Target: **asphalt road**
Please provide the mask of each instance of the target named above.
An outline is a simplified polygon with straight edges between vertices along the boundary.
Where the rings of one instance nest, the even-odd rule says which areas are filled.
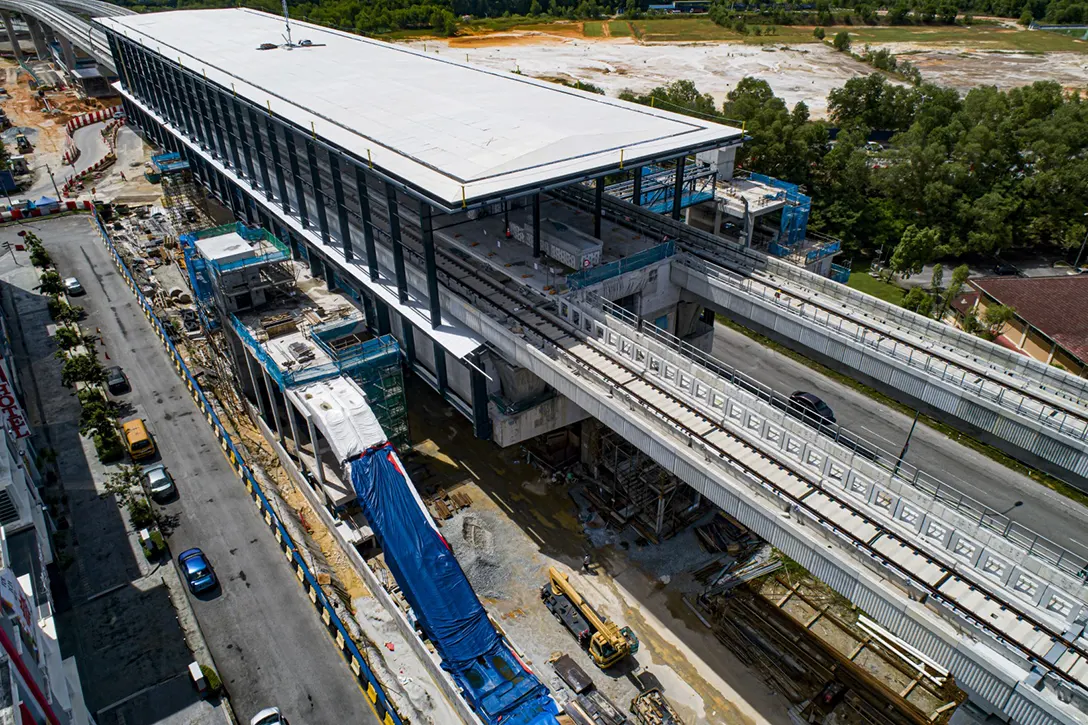
[[[173,556],[196,545],[208,554],[222,585],[210,596],[190,596],[201,628],[230,695],[239,720],[245,723],[261,708],[276,704],[292,722],[309,724],[354,722],[377,723],[376,717],[281,554],[272,535],[220,451],[217,441],[169,362],[167,355],[85,216],[53,221],[43,240],[64,276],[78,276],[87,293],[76,301],[85,308],[88,332],[98,330],[111,363],[123,366],[133,390],[121,399],[135,408],[132,414],[146,419],[164,462],[177,482],[179,496],[162,509],[177,522],[168,540]]]
[[[1024,503],[1009,514],[1011,518],[1081,556],[1088,556],[1088,509],[920,423],[916,428],[905,460],[997,510],[1004,511],[1020,500]],[[736,331],[716,322],[713,352],[715,357],[786,395],[799,390],[813,392],[834,409],[839,424],[897,457],[911,429],[912,418],[877,402],[862,393],[835,381],[788,357],[765,347]]]

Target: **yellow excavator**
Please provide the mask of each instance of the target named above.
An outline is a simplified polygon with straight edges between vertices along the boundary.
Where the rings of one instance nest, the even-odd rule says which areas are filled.
[[[572,632],[582,647],[586,648],[597,666],[604,670],[611,667],[628,655],[638,651],[639,640],[629,627],[620,628],[613,622],[599,615],[581,596],[570,583],[568,575],[560,572],[555,567],[549,567],[549,581],[541,587],[541,599],[554,616]]]

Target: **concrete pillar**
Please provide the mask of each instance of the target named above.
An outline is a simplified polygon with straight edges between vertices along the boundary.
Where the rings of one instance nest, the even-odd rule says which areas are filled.
[[[475,438],[490,440],[492,436],[492,426],[489,416],[487,386],[487,380],[481,371],[483,366],[483,361],[477,352],[468,357],[471,385],[473,420]]]
[[[262,368],[269,393],[269,400],[271,408],[271,422],[278,438],[281,444],[284,444],[284,437],[282,433],[278,412],[278,406],[276,402],[276,393],[279,389],[272,380],[267,371]]]
[[[375,297],[375,304],[377,319],[378,335],[384,335],[389,334],[391,330],[390,315],[388,306],[384,301],[379,298]]]
[[[313,422],[312,416],[306,415],[307,426],[316,464],[316,473],[319,482],[323,487],[326,481],[321,460],[320,443],[315,426]]]
[[[297,414],[293,404],[285,394],[285,399],[287,403],[287,414],[290,432],[295,450],[295,455],[298,456],[300,449],[300,440],[296,420]]]
[[[316,252],[316,250],[312,248],[307,248],[307,255],[309,262],[309,268],[311,276],[315,278],[322,278],[323,266],[321,260]]]
[[[714,235],[719,235],[721,230],[722,211],[720,201],[715,200],[714,226],[713,231]]]
[[[15,58],[19,61],[23,61],[23,56],[11,19],[10,13],[6,12],[0,12],[0,18],[2,18]]]
[[[633,187],[632,202],[637,206],[641,206],[642,188],[642,183],[643,167],[637,167],[634,174]]]
[[[269,418],[264,398],[261,393],[261,387],[258,383],[258,379],[254,367],[254,362],[247,350],[244,354],[251,382],[261,415],[267,420]]]
[[[75,67],[75,54],[72,46],[69,40],[63,36],[59,36],[58,41],[60,45],[64,59],[64,63],[70,73]]]
[[[27,16],[26,20],[35,48],[39,60],[48,60],[50,55],[48,47],[43,33],[41,27],[36,19]]]

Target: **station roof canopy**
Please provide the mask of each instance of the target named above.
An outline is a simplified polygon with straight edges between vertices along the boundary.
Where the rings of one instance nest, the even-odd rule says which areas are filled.
[[[740,129],[457,61],[455,51],[425,52],[292,20],[292,39],[311,41],[312,47],[283,48],[284,18],[245,8],[177,11],[95,19],[97,23],[190,70],[332,144],[405,184],[419,196],[448,208],[556,187],[637,163],[672,158],[691,152],[735,144],[743,139]],[[259,45],[280,44],[275,49],[259,50]]]

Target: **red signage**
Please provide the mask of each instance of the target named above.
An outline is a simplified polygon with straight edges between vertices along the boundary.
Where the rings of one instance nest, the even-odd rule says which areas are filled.
[[[30,436],[30,430],[20,404],[16,397],[3,365],[0,365],[0,419],[6,427],[14,433],[17,438],[21,439]]]

